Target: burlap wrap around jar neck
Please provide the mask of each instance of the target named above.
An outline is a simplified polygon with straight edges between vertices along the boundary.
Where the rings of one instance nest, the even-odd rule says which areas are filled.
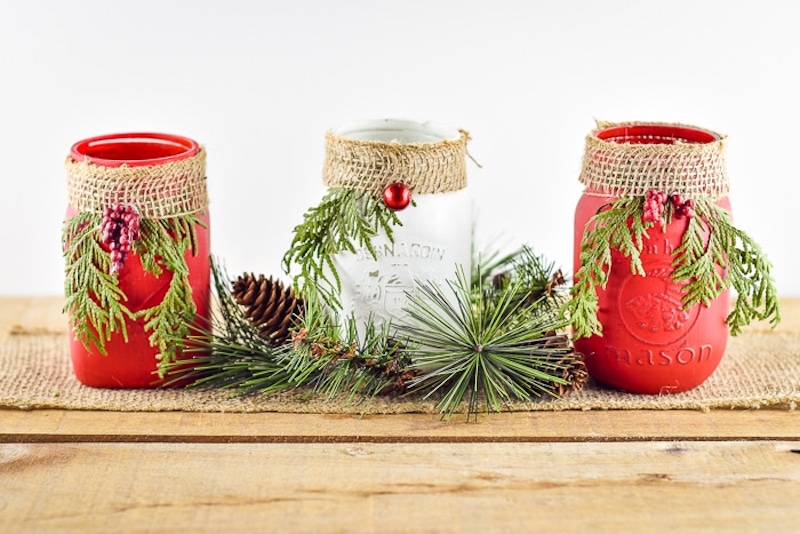
[[[707,197],[715,199],[728,195],[729,190],[725,154],[726,136],[701,128],[681,124],[630,122],[616,123],[598,122],[597,127],[587,135],[582,167],[579,179],[586,187],[586,193],[613,197],[642,196],[652,189],[668,193],[679,193],[686,198]],[[664,136],[652,135],[638,143],[616,141],[612,139],[601,139],[598,135],[603,129],[626,126],[653,126],[679,129],[688,128],[704,132],[715,138],[709,142],[693,142],[678,136]]]
[[[194,156],[181,160],[157,165],[132,167],[124,164],[118,167],[108,167],[84,161],[79,162],[68,156],[66,162],[68,197],[70,206],[81,212],[101,213],[107,208],[119,203],[133,205],[145,219],[163,219],[204,212],[208,205],[206,178],[206,151],[201,148]]]
[[[387,142],[371,140],[352,139],[330,131],[326,132],[326,146],[323,173],[323,183],[328,187],[347,188],[379,195],[388,184],[401,181],[416,194],[440,193],[461,190],[467,186],[466,164],[468,132],[459,129],[459,137],[432,142],[418,143]]]

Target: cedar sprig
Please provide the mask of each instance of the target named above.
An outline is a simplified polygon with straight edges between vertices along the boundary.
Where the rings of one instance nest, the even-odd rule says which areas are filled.
[[[108,252],[103,249],[98,238],[102,218],[100,214],[82,212],[72,217],[65,223],[62,234],[64,248],[63,253],[65,261],[65,299],[64,310],[71,318],[74,335],[87,349],[93,346],[102,354],[106,355],[105,343],[110,340],[113,333],[119,332],[127,342],[126,319],[133,319],[135,315],[126,305],[127,297],[117,285],[115,276],[110,274],[111,261]]]
[[[193,321],[196,310],[188,277],[189,271],[185,256],[187,250],[194,256],[197,252],[196,225],[205,225],[197,216],[189,215],[160,220],[142,219],[140,238],[133,243],[133,251],[139,256],[143,269],[154,276],[160,276],[166,268],[173,275],[163,300],[152,307],[134,311],[127,306],[127,297],[118,285],[118,275],[109,274],[111,262],[108,252],[101,246],[101,214],[82,212],[72,217],[65,223],[62,236],[64,247],[65,271],[65,312],[69,312],[76,337],[89,349],[93,345],[102,355],[107,353],[105,345],[116,331],[127,341],[126,321],[143,319],[146,331],[150,331],[150,343],[159,349],[158,357],[162,363],[171,361],[182,344],[181,337],[189,332],[188,324]]]
[[[496,293],[484,286],[484,276],[477,276],[478,286],[472,286],[462,270],[457,270],[456,281],[450,281],[444,286],[431,282],[420,282],[407,310],[409,316],[399,328],[399,332],[413,342],[407,349],[411,369],[420,374],[410,382],[410,392],[422,392],[426,398],[439,394],[438,410],[444,419],[451,417],[466,398],[468,419],[478,412],[479,402],[483,398],[485,412],[499,411],[514,400],[528,401],[543,395],[553,395],[554,385],[569,383],[561,376],[575,354],[568,343],[552,343],[557,330],[567,325],[567,321],[555,310],[540,307],[540,300],[529,304],[524,297],[528,292],[523,281],[517,278],[503,291]]]
[[[601,287],[605,289],[612,264],[612,249],[617,249],[631,260],[631,270],[633,274],[645,275],[640,256],[644,238],[648,236],[647,231],[656,224],[642,219],[643,197],[624,197],[602,206],[586,225],[581,243],[580,260],[581,267],[574,276],[574,283],[570,293],[572,297],[565,305],[565,311],[571,318],[576,338],[602,334],[602,326],[597,318],[599,309],[596,288]]]
[[[780,321],[779,300],[775,283],[771,273],[772,266],[759,245],[744,232],[734,226],[728,211],[707,198],[695,199],[696,216],[690,219],[688,227],[681,244],[675,252],[673,279],[677,283],[685,283],[683,301],[684,309],[697,304],[707,305],[723,291],[732,286],[737,294],[733,309],[725,320],[734,336],[741,333],[742,327],[755,320],[767,320],[774,328]]]
[[[738,335],[744,326],[756,319],[769,321],[773,327],[780,322],[779,300],[771,270],[772,266],[757,243],[745,233],[734,226],[728,212],[708,197],[694,199],[694,216],[690,217],[680,245],[675,251],[673,281],[683,285],[682,305],[685,310],[697,304],[707,306],[725,290],[731,287],[738,293],[733,309],[726,318],[731,334]],[[563,308],[571,318],[576,338],[602,334],[602,327],[597,318],[598,306],[597,288],[606,286],[612,263],[611,252],[615,248],[631,259],[631,273],[645,277],[640,256],[644,239],[656,222],[642,220],[644,197],[623,197],[603,206],[587,224],[583,235],[580,257],[581,267],[575,275],[570,299]],[[662,231],[671,223],[675,215],[672,203],[667,203]]]
[[[139,254],[144,269],[155,276],[163,274],[162,265],[173,274],[167,290],[161,301],[152,307],[139,312],[145,323],[145,329],[151,333],[150,340],[151,345],[159,348],[159,373],[163,379],[162,366],[175,359],[178,351],[183,344],[182,339],[190,333],[189,325],[194,319],[197,310],[192,295],[192,290],[189,278],[189,268],[185,258],[187,251],[194,257],[197,253],[196,225],[203,225],[202,221],[193,216],[185,216],[166,219],[142,219],[140,240],[134,241],[134,250]]]
[[[336,254],[344,252],[357,253],[357,247],[365,247],[374,260],[378,257],[371,240],[381,232],[385,233],[389,240],[393,240],[393,227],[402,225],[398,215],[387,207],[380,199],[369,193],[343,188],[330,188],[318,205],[309,209],[304,215],[303,222],[295,227],[293,240],[283,259],[283,269],[288,275],[295,263],[299,268],[299,273],[294,276],[294,287],[300,292],[306,294],[317,292],[322,296],[325,303],[331,307],[340,308],[339,296],[341,289],[340,278],[333,258]]]

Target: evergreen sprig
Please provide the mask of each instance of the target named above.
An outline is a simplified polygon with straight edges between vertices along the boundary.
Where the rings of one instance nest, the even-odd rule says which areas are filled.
[[[472,283],[473,291],[479,286],[492,293],[495,300],[501,292],[511,291],[514,298],[520,299],[526,304],[538,303],[536,310],[538,314],[544,309],[554,309],[564,304],[568,292],[563,274],[553,261],[548,260],[545,256],[538,254],[530,247],[526,245],[504,257],[498,258],[486,264],[479,259],[473,264]]]
[[[283,259],[283,270],[289,275],[293,264],[298,265],[300,271],[294,278],[294,286],[302,293],[318,292],[328,306],[340,308],[338,296],[341,290],[340,278],[333,257],[340,252],[357,252],[357,247],[365,247],[374,260],[377,256],[371,240],[381,232],[385,233],[389,240],[393,240],[393,227],[402,225],[398,215],[372,194],[344,188],[330,188],[319,204],[306,212],[302,223],[295,227],[293,240]]]
[[[158,357],[164,364],[174,359],[181,345],[181,337],[189,333],[189,325],[194,319],[196,310],[189,281],[189,271],[185,256],[187,249],[194,256],[197,252],[196,226],[205,224],[194,215],[158,220],[142,219],[140,238],[133,243],[133,251],[139,256],[144,271],[159,277],[166,269],[172,276],[163,299],[152,307],[134,311],[127,304],[127,297],[118,285],[118,275],[109,274],[111,262],[108,252],[101,246],[101,215],[82,211],[65,222],[63,233],[65,268],[65,312],[69,313],[75,335],[89,351],[93,346],[102,354],[107,354],[106,343],[116,331],[128,341],[126,321],[143,319],[146,330],[150,332],[150,343],[159,349]]]
[[[77,214],[65,222],[62,235],[64,245],[65,273],[65,298],[64,311],[69,313],[74,334],[88,350],[93,345],[101,354],[106,355],[105,343],[110,339],[113,333],[118,332],[128,341],[126,319],[133,319],[136,315],[126,306],[127,297],[118,286],[115,275],[109,274],[111,263],[109,254],[101,247],[98,236],[102,215],[84,212]]]
[[[354,318],[347,319],[343,330],[336,315],[332,316],[319,303],[312,300],[304,315],[301,327],[295,334],[292,342],[294,350],[288,351],[280,361],[287,369],[291,369],[317,392],[332,398],[343,396],[349,402],[355,401],[356,397],[369,398],[384,392],[404,391],[402,376],[406,369],[406,357],[401,351],[401,343],[391,336],[391,324],[387,322],[378,327],[371,319],[367,321],[363,335],[359,336],[357,324]],[[393,386],[400,378],[400,384]]]
[[[465,396],[470,396],[468,415],[475,413],[479,396],[487,398],[487,409],[496,410],[513,399],[527,399],[547,393],[552,394],[560,386],[581,386],[564,378],[579,358],[571,349],[568,338],[555,332],[566,324],[560,308],[547,301],[555,297],[546,292],[533,303],[528,298],[532,291],[553,291],[554,272],[545,272],[552,265],[523,248],[498,263],[488,263],[510,277],[509,282],[497,287],[481,268],[475,274],[475,285],[460,271],[457,284],[450,285],[451,297],[432,284],[424,284],[410,309],[420,320],[406,328],[386,323],[377,328],[370,320],[360,335],[355,320],[346,321],[344,329],[335,313],[313,292],[306,296],[303,315],[293,329],[291,340],[277,347],[261,336],[259,330],[233,298],[226,273],[216,262],[212,262],[217,306],[209,324],[192,324],[193,332],[179,357],[165,366],[170,383],[230,389],[233,394],[274,393],[305,386],[309,392],[353,401],[367,399],[380,394],[403,394],[413,383],[415,391],[444,396],[438,405],[443,417],[450,417]],[[473,356],[472,361],[442,369],[442,365],[462,358],[465,351]],[[520,273],[538,273],[529,278]],[[535,266],[523,265],[527,261],[534,261]]]
[[[449,418],[463,401],[467,398],[467,418],[477,414],[479,400],[483,398],[486,412],[498,411],[514,400],[526,401],[545,394],[553,394],[554,385],[567,384],[562,375],[573,353],[565,336],[554,333],[568,323],[555,309],[541,308],[542,299],[527,302],[528,291],[523,279],[515,279],[502,291],[495,293],[484,285],[484,276],[477,276],[478,286],[472,286],[460,269],[455,281],[448,281],[446,288],[432,282],[421,283],[407,310],[409,318],[399,327],[399,331],[413,341],[407,351],[411,363],[410,368],[420,374],[411,381],[411,392],[423,392],[426,398],[436,394],[441,395],[437,408],[444,418]]]
[[[565,309],[572,322],[576,337],[588,337],[594,334],[601,334],[602,326],[597,318],[598,306],[597,287],[605,288],[612,265],[612,249],[617,249],[631,260],[631,270],[633,274],[645,275],[640,256],[644,239],[647,235],[647,231],[654,226],[653,222],[644,222],[641,216],[643,201],[642,197],[623,197],[609,204],[602,206],[586,225],[581,244],[580,257],[581,267],[574,276],[574,284],[571,290],[572,299],[567,302]]]
[[[236,395],[260,391],[267,393],[279,391],[286,388],[292,374],[278,364],[281,351],[286,350],[285,346],[274,347],[271,341],[261,336],[259,330],[247,316],[229,292],[227,275],[212,259],[212,269],[215,303],[209,322],[192,322],[185,346],[178,357],[162,366],[167,379],[166,384],[186,383],[191,387],[205,386],[231,390]]]
[[[269,339],[261,337],[258,327],[247,317],[242,307],[235,302],[227,285],[227,276],[222,268],[214,261],[213,273],[218,312],[213,315],[211,325],[192,325],[193,331],[183,355],[165,367],[171,383],[188,383],[192,386],[207,386],[230,389],[236,394],[273,393],[308,385],[312,391],[332,398],[342,396],[353,402],[357,397],[368,398],[392,389],[405,370],[398,342],[388,335],[389,324],[379,329],[369,323],[363,340],[359,339],[354,320],[343,333],[335,316],[318,300],[306,298],[303,315],[289,342],[275,347]]]
[[[755,320],[767,320],[774,328],[780,321],[779,300],[775,283],[771,273],[772,266],[759,245],[744,232],[734,226],[728,211],[707,198],[695,200],[696,217],[691,218],[681,245],[675,252],[673,279],[678,283],[685,282],[683,301],[684,309],[697,304],[707,305],[723,291],[732,286],[737,294],[733,309],[726,319],[732,334],[737,335],[744,326]]]
[[[702,197],[694,200],[695,215],[690,218],[680,244],[674,253],[672,280],[682,285],[682,302],[684,310],[696,305],[707,306],[724,291],[732,286],[737,293],[735,304],[726,321],[733,335],[740,333],[742,328],[755,319],[768,320],[773,327],[781,320],[777,290],[771,272],[772,266],[759,246],[745,233],[734,226],[728,212],[710,199]],[[565,311],[569,315],[577,338],[602,334],[602,327],[597,318],[598,306],[597,287],[605,288],[612,265],[612,250],[617,249],[631,260],[631,272],[645,277],[640,256],[644,239],[656,223],[642,220],[644,197],[623,197],[603,206],[587,224],[581,241],[580,264]],[[675,211],[669,202],[664,213],[665,219],[662,232],[672,221]]]

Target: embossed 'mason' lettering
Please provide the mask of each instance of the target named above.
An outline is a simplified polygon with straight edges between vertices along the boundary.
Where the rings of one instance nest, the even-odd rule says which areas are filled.
[[[714,348],[707,343],[698,347],[683,346],[676,349],[639,349],[633,352],[629,349],[610,346],[606,346],[605,357],[607,361],[628,366],[634,365],[643,366],[666,366],[676,363],[680,365],[687,365],[692,363],[699,364],[710,360]]]

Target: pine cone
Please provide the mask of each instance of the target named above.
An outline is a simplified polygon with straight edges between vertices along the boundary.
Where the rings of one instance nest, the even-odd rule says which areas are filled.
[[[555,385],[554,391],[558,396],[563,397],[568,395],[574,391],[580,391],[585,385],[589,377],[582,353],[573,353],[573,358],[563,370],[562,378],[570,383],[568,385],[560,384]]]
[[[233,282],[232,294],[236,303],[244,307],[245,314],[259,329],[261,336],[269,341],[274,346],[281,345],[290,338],[290,329],[295,323],[296,319],[302,312],[302,301],[296,297],[291,287],[285,287],[281,281],[259,275],[257,279],[253,273],[245,273]]]

